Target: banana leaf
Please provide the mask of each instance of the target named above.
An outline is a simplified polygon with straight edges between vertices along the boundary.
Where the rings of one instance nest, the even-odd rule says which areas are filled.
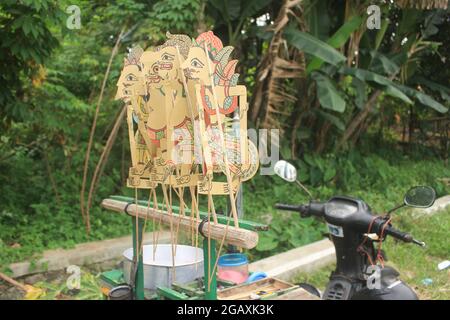
[[[363,18],[359,16],[354,16],[338,29],[334,35],[326,42],[327,44],[334,48],[339,48],[345,44],[348,40],[351,35],[355,30],[359,28],[363,20]],[[322,64],[323,64],[323,60],[317,57],[315,57],[308,65],[306,70],[308,74],[315,70],[319,69]]]
[[[283,35],[289,44],[295,47],[299,50],[311,55],[318,57],[324,61],[333,65],[337,65],[345,61],[346,61],[346,57],[339,52],[331,46],[309,34],[300,31],[294,27],[290,26],[285,30]]]
[[[345,66],[340,69],[340,71],[342,74],[354,76],[363,81],[375,83],[382,86],[386,94],[387,94],[393,97],[398,98],[405,102],[409,104],[413,103],[409,97],[401,90],[397,88],[395,83],[385,77],[370,71],[356,68],[350,68]]]
[[[326,120],[328,121],[341,131],[344,131],[345,129],[345,125],[343,121],[342,121],[336,116],[330,113],[320,110],[318,110],[318,114]]]
[[[322,107],[328,109],[339,112],[341,113],[345,111],[346,103],[335,86],[332,80],[328,77],[317,72],[316,72],[311,76],[316,82],[317,96]]]
[[[422,104],[426,106],[430,107],[437,111],[441,113],[445,113],[448,112],[448,108],[447,108],[440,103],[438,102],[428,95],[416,90],[409,87],[403,85],[397,84],[396,86],[407,95],[416,99]]]
[[[442,85],[429,80],[419,76],[413,78],[412,81],[417,84],[423,85],[436,92],[439,92],[441,96],[444,100],[450,101],[450,89]]]

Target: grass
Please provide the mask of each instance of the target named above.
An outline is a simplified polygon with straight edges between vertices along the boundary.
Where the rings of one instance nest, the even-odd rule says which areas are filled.
[[[50,185],[34,176],[31,182],[28,174],[19,174],[27,171],[28,166],[38,165],[34,162],[16,158],[6,172],[16,172],[15,179],[4,180],[0,179],[0,184],[6,186],[0,196],[0,271],[10,273],[9,264],[26,260],[37,261],[44,250],[60,248],[70,248],[79,243],[116,237],[131,234],[131,225],[129,217],[104,210],[98,206],[102,199],[112,194],[133,195],[133,190],[124,187],[120,180],[120,173],[114,169],[102,178],[91,212],[91,221],[92,231],[90,235],[86,235],[79,208],[79,177],[75,172],[68,174],[61,172],[54,173],[59,187],[59,201],[55,201]],[[439,196],[450,194],[450,187],[441,182],[440,178],[448,177],[449,170],[442,161],[426,154],[407,155],[393,147],[376,150],[338,155],[332,154],[320,156],[305,154],[302,160],[292,161],[299,171],[298,176],[317,199],[325,200],[336,194],[342,194],[362,198],[378,213],[395,206],[402,200],[403,193],[412,185],[430,185],[435,187]],[[286,182],[277,176],[258,175],[244,184],[244,197],[245,219],[270,224],[270,231],[259,233],[259,242],[257,247],[246,252],[252,262],[321,239],[326,225],[313,219],[300,219],[297,214],[277,210],[273,208],[277,202],[302,203],[309,201],[306,194],[294,185]],[[226,207],[226,197],[217,196],[214,200],[217,209]],[[138,194],[141,199],[147,199],[148,193],[143,191]],[[147,230],[153,229],[150,222]]]
[[[113,190],[119,178],[113,173],[103,178],[91,214],[92,233],[87,237],[79,212],[78,201],[79,190],[68,181],[62,179],[70,188],[63,192],[61,187],[61,203],[54,202],[50,196],[34,199],[31,194],[25,199],[19,199],[0,211],[0,270],[6,271],[10,263],[38,258],[42,251],[61,247],[68,248],[82,242],[105,239],[129,234],[131,228],[128,217],[102,210],[99,206],[101,199],[113,193],[118,194],[132,193],[132,189]],[[335,194],[344,194],[362,198],[377,212],[381,212],[396,205],[401,201],[403,193],[412,185],[430,185],[436,188],[439,195],[450,194],[450,189],[439,182],[439,178],[448,177],[448,168],[439,160],[431,158],[425,159],[412,158],[397,152],[386,153],[383,158],[375,154],[350,154],[343,157],[332,156],[308,158],[309,164],[299,161],[295,162],[300,178],[317,198],[325,200]],[[325,226],[312,219],[299,219],[298,215],[273,209],[276,202],[301,203],[309,201],[304,192],[277,177],[256,175],[252,180],[244,184],[245,218],[251,220],[270,224],[270,230],[260,234],[260,240],[257,248],[248,252],[251,259],[255,260],[294,248],[320,239]],[[20,186],[12,185],[7,188],[6,200],[21,194],[14,191]],[[225,207],[225,197],[216,197],[216,208]],[[144,199],[147,195],[142,191],[139,196]],[[329,168],[334,168],[334,172],[328,173]],[[27,193],[34,188],[26,188]]]
[[[437,263],[449,258],[449,242],[447,237],[450,226],[450,209],[432,216],[421,216],[405,211],[394,216],[394,224],[400,229],[409,231],[415,237],[428,243],[425,249],[411,244],[407,244],[388,238],[384,246],[388,257],[393,260],[387,263],[400,271],[401,279],[413,287],[421,299],[439,299],[446,300],[450,299],[450,270],[437,271]],[[102,299],[100,288],[97,277],[88,270],[82,270],[82,291],[72,295],[67,289],[65,283],[65,276],[51,282],[39,282],[33,285],[43,290],[44,295],[30,299]],[[317,287],[323,292],[330,274],[334,270],[334,265],[330,265],[313,273],[299,274],[291,280],[292,283],[305,282],[312,284]],[[421,282],[426,278],[431,278],[433,283],[427,286]]]
[[[401,279],[411,286],[417,293],[420,299],[445,300],[450,300],[450,269],[439,271],[436,266],[441,261],[450,259],[450,241],[448,237],[450,228],[450,209],[447,210],[431,216],[415,215],[410,212],[406,211],[394,216],[393,224],[400,229],[410,232],[414,237],[423,241],[428,245],[425,248],[388,238],[383,246],[389,259],[388,264],[399,270]],[[327,284],[329,275],[335,267],[332,265],[310,274],[300,274],[294,277],[293,283],[302,282],[307,282],[312,284],[319,288],[322,292]],[[427,278],[432,279],[432,284],[427,285],[422,282]]]

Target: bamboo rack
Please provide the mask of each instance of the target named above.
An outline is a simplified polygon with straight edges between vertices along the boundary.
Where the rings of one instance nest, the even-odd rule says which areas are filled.
[[[101,204],[102,207],[106,209],[121,213],[125,213],[125,209],[127,206],[127,213],[132,216],[137,216],[142,219],[149,218],[160,219],[162,224],[170,225],[170,223],[174,223],[179,224],[180,229],[191,232],[193,223],[197,229],[202,221],[188,216],[183,216],[173,213],[170,216],[165,210],[157,210],[144,206],[132,204],[122,201],[110,199],[104,199]],[[229,226],[218,223],[204,222],[200,231],[206,236],[221,241],[225,235],[225,243],[242,248],[249,249],[256,247],[258,240],[258,233],[229,225]]]

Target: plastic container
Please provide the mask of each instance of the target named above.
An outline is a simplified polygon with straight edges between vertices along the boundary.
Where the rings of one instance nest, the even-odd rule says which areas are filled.
[[[261,280],[262,279],[267,278],[267,274],[264,272],[254,272],[250,274],[250,275],[246,281],[248,283],[250,283]]]
[[[218,274],[217,276],[219,280],[229,281],[234,283],[239,284],[246,282],[249,274],[248,269],[248,261],[247,257],[243,254],[237,253],[231,254],[226,254],[220,257],[218,263]]]
[[[172,283],[185,284],[203,276],[203,253],[202,249],[190,246],[182,245],[177,245],[177,251],[174,259],[172,255],[172,246],[169,244],[159,244],[155,251],[155,256],[153,256],[153,245],[143,245],[143,259],[144,289],[154,290],[158,287],[171,287]],[[124,260],[123,268],[124,272],[124,278],[127,284],[131,284],[132,274],[134,262],[133,261],[133,248],[129,248],[123,252]]]

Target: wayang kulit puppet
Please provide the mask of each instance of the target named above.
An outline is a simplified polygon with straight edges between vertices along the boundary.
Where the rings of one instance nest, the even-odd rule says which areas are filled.
[[[138,47],[132,48],[124,61],[124,66],[118,82],[116,98],[126,103],[131,162],[127,184],[130,188],[149,189],[154,205],[158,202],[156,190],[160,187],[164,196],[161,203],[170,215],[173,198],[172,191],[176,194],[180,208],[180,214],[184,215],[185,208],[190,208],[192,219],[198,219],[198,204],[201,197],[208,197],[208,210],[213,222],[217,221],[213,197],[221,195],[230,197],[231,213],[236,228],[239,224],[236,210],[235,197],[241,183],[253,177],[257,171],[259,159],[256,147],[247,137],[247,92],[245,86],[238,84],[239,74],[234,72],[238,61],[230,58],[233,50],[231,46],[223,46],[222,41],[209,30],[193,39],[185,35],[174,35],[167,33],[167,41],[159,46],[145,51]]]

